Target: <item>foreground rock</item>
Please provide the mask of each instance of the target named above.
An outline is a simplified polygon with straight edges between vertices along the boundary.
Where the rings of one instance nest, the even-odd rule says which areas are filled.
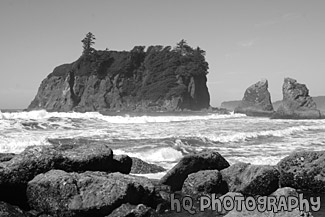
[[[132,165],[130,173],[137,174],[145,174],[152,173],[165,172],[166,170],[164,168],[154,164],[150,164],[141,160],[142,159],[132,157]]]
[[[118,208],[113,211],[110,215],[106,216],[107,217],[158,217],[157,213],[151,208],[146,206],[142,204],[136,205],[127,204],[123,204]]]
[[[0,162],[3,162],[11,160],[15,155],[16,154],[10,153],[0,153]]]
[[[45,109],[49,111],[78,111],[82,112],[91,111],[115,111],[119,110],[136,111],[154,111],[199,110],[209,108],[210,100],[209,92],[207,86],[207,73],[208,65],[205,60],[204,53],[201,49],[194,49],[188,46],[184,40],[182,45],[174,50],[169,46],[165,47],[159,46],[151,46],[145,51],[145,46],[137,46],[129,52],[125,51],[94,51],[87,56],[83,55],[75,62],[58,66],[42,82],[34,99],[28,107],[29,110],[40,109]]]
[[[89,171],[99,171],[116,172],[118,171],[128,173],[131,168],[131,159],[125,161],[125,156],[123,162],[119,162],[120,159],[114,159],[112,150],[106,144],[96,145],[89,144],[87,145],[66,145],[68,144],[60,146],[55,145],[51,146],[36,146],[26,148],[21,154],[17,155],[9,161],[0,163],[0,200],[2,200],[26,208],[26,198],[25,194],[28,181],[32,180],[35,176],[53,169],[61,169],[69,172],[72,171],[78,172]]]
[[[237,192],[241,193],[245,195],[268,195],[275,191],[279,186],[279,172],[276,168],[272,166],[262,165],[252,165],[248,163],[236,163],[225,169],[221,171],[222,178],[227,184],[229,192]]]
[[[38,211],[50,214],[57,217],[74,216],[103,216],[108,215],[123,204],[127,203],[134,204],[143,204],[154,207],[156,206],[155,201],[156,196],[153,184],[147,178],[130,176],[119,173],[92,172],[88,171],[84,173],[68,173],[61,170],[52,170],[44,174],[40,174],[28,183],[27,192],[27,196],[30,207]]]
[[[272,117],[272,118],[277,119],[317,119],[322,118],[321,112],[317,108],[316,104],[313,100],[309,95],[309,91],[306,86],[306,85],[298,83],[295,79],[289,78],[285,78],[284,83],[282,89],[283,94],[283,98],[282,102]]]
[[[0,216],[3,217],[27,217],[27,216],[19,207],[10,205],[10,204],[0,201]]]
[[[184,183],[182,188],[182,192],[189,195],[196,195],[200,193],[204,193],[208,194],[217,193],[222,194],[227,193],[227,187],[223,185],[221,173],[217,170],[203,170],[196,173],[193,173],[188,176]]]
[[[181,190],[185,180],[189,174],[197,172],[201,170],[221,170],[225,168],[229,167],[229,163],[216,151],[209,151],[200,153],[196,154],[193,154],[183,157],[172,169],[168,171],[166,175],[160,180],[161,184],[169,185],[173,191]]]
[[[268,90],[268,81],[266,80],[262,80],[247,88],[245,92],[244,96],[241,102],[238,107],[235,108],[235,113],[241,113],[245,114],[249,116],[271,116],[273,112],[273,107],[271,102],[271,98],[270,94]]]
[[[261,213],[258,209],[254,209],[253,211],[249,211],[246,206],[243,206],[243,209],[240,211],[234,209],[224,216],[227,217],[292,217],[307,216],[312,217],[312,215],[308,212],[301,212],[298,207],[291,210],[284,211],[283,209],[279,210],[268,211],[268,210],[261,209]],[[293,196],[297,197],[298,194],[295,189],[289,188],[282,188],[271,194],[271,196],[277,197],[278,201],[280,197],[283,197],[288,198],[288,196]],[[239,195],[230,195],[232,197],[237,196]]]
[[[305,151],[301,152],[294,153],[283,159],[278,163],[278,167],[280,172],[280,185],[283,187],[291,187],[296,189],[300,189],[316,193],[325,192],[325,151]]]

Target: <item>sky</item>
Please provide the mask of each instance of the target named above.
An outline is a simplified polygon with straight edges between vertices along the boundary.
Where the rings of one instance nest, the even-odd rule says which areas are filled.
[[[325,95],[324,79],[325,63],[325,1],[321,0],[182,0],[95,0],[91,1],[87,0],[0,0],[0,7],[0,108],[26,108],[35,96],[41,81],[59,65],[72,62],[79,58],[82,52],[82,40],[87,32],[92,32],[96,38],[94,48],[100,50],[130,50],[137,45],[148,46],[152,45],[175,46],[181,39],[185,39],[191,47],[199,47],[206,51],[206,59],[209,64],[208,85],[212,106],[220,106],[221,102],[242,99],[246,88],[264,78],[268,79],[272,101],[282,99],[282,84],[285,77],[295,78],[298,82],[306,84],[310,91],[311,96]]]

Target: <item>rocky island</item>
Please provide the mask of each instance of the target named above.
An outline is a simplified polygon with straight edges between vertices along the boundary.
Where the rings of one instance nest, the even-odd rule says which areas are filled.
[[[271,116],[273,112],[273,107],[271,101],[271,96],[268,90],[268,81],[265,79],[262,80],[252,85],[246,89],[243,99],[235,109],[234,112],[237,113],[241,113],[245,114],[249,116]]]
[[[65,64],[56,67],[42,82],[34,99],[29,106],[27,110],[43,109],[50,111],[61,111],[63,112],[72,111],[84,112],[91,111],[164,111],[197,110],[209,108],[210,104],[210,97],[206,83],[207,82],[208,64],[205,60],[205,52],[198,47],[194,49],[188,45],[185,40],[180,41],[175,48],[168,46],[150,46],[146,50],[144,46],[136,46],[130,51],[110,51],[106,50],[100,51],[91,48],[92,35],[90,35],[88,41],[84,47],[84,52],[82,56],[73,63]],[[82,42],[87,41],[87,36]]]
[[[324,114],[322,114],[320,110],[317,109],[317,106],[312,97],[309,96],[309,91],[305,84],[298,83],[295,79],[289,78],[285,78],[282,89],[283,95],[283,99],[276,111],[272,116],[272,118],[277,119],[316,119],[325,118]]]

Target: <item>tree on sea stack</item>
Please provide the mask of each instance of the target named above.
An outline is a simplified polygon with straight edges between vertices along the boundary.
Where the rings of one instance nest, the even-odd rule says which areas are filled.
[[[91,46],[95,44],[95,42],[94,42],[96,39],[94,35],[90,32],[88,33],[87,33],[85,38],[81,41],[83,44],[83,55],[85,56],[89,56],[89,54],[91,54],[95,49]]]

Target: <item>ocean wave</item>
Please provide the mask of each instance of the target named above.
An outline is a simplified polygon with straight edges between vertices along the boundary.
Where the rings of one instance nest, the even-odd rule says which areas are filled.
[[[38,120],[54,118],[84,119],[88,120],[92,119],[101,120],[110,123],[156,123],[188,121],[197,120],[203,120],[220,119],[241,117],[245,117],[245,115],[239,114],[228,114],[230,115],[222,114],[217,114],[195,115],[167,115],[149,116],[145,115],[141,116],[133,116],[125,115],[123,116],[119,115],[113,116],[109,116],[103,115],[97,112],[88,112],[84,113],[72,112],[48,112],[44,110],[37,110],[39,111],[20,112],[4,113],[0,113],[0,119],[9,120]]]
[[[277,130],[268,130],[256,132],[246,132],[234,133],[230,135],[222,135],[214,136],[216,135],[207,136],[208,139],[214,142],[219,142],[223,143],[232,142],[237,142],[246,141],[250,139],[255,139],[261,137],[283,137],[302,132],[306,131],[315,130],[325,130],[325,125],[314,125],[310,126],[305,126],[289,127],[285,129]]]
[[[170,162],[168,163],[177,162],[180,158],[184,157],[183,156],[182,152],[171,147],[165,147],[161,148],[157,148],[135,152],[128,151],[120,149],[114,150],[113,153],[118,155],[123,154],[127,155],[131,157],[135,157],[147,162],[151,163]]]

